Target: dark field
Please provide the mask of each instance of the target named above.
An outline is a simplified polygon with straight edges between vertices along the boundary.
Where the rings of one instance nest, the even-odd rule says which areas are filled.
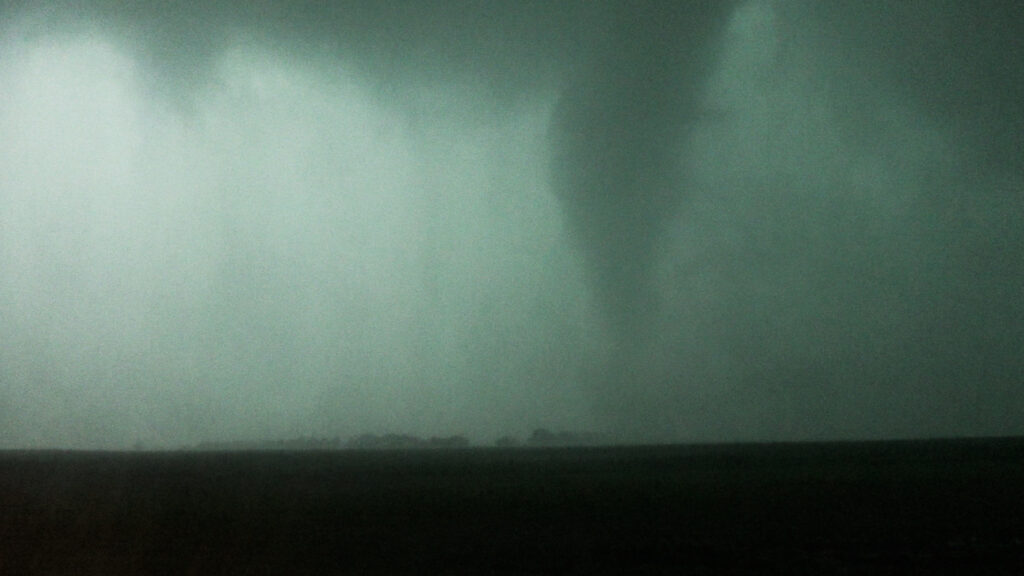
[[[538,449],[470,449],[446,451],[161,453],[0,452],[0,574],[426,573],[430,574],[703,573],[867,574],[956,572],[1024,575],[1024,439],[913,442]]]

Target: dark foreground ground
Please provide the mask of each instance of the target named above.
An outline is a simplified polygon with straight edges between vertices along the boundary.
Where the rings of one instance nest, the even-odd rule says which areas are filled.
[[[723,573],[836,574],[936,573],[1024,574],[1024,439],[925,442],[556,449],[468,449],[452,451],[157,453],[0,452],[0,574],[301,574],[305,573],[444,574],[719,574]]]

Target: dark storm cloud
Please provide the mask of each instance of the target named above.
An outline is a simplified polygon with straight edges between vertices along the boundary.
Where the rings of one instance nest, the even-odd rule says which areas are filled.
[[[660,413],[648,407],[674,405],[663,427],[674,430],[687,426],[755,437],[1011,433],[1020,429],[1015,413],[1024,369],[1017,353],[1022,321],[1021,219],[1024,195],[1018,150],[1021,118],[1020,12],[998,3],[983,9],[958,3],[777,3],[770,12],[749,3],[729,33],[737,35],[707,97],[724,112],[723,122],[700,129],[691,158],[699,178],[686,212],[679,216],[665,241],[675,254],[662,260],[663,288],[669,289],[661,348],[632,370],[649,383],[640,413]]]
[[[1020,433],[1024,324],[1021,12],[1014,3],[782,2],[206,2],[198,4],[99,1],[0,5],[0,379],[0,430],[11,445],[173,445],[209,438],[374,432],[469,433],[479,439],[541,426],[595,429],[622,440],[754,439]]]
[[[1024,12],[1017,2],[966,3],[944,0],[919,4],[873,0],[865,2],[795,2],[779,4],[790,43],[829,51],[833,97],[852,110],[847,129],[857,131],[851,124],[860,123],[860,136],[868,138],[879,122],[871,119],[870,92],[882,89],[906,99],[914,108],[949,130],[970,154],[969,161],[981,168],[1001,169],[996,164],[1021,170],[1021,155],[1017,153],[1024,141],[1024,73],[1019,66],[1024,53],[1020,32],[1024,27]]]

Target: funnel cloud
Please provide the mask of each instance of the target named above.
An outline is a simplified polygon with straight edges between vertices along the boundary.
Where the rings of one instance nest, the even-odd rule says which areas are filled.
[[[172,448],[216,441],[398,434],[444,437],[462,433],[478,444],[547,429],[620,443],[1005,435],[1024,433],[1024,289],[1024,52],[1024,17],[1015,2],[648,1],[544,2],[206,2],[196,6],[92,0],[52,4],[0,2],[0,448]]]

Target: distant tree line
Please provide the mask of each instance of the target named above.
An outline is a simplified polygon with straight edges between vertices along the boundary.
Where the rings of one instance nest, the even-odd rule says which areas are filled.
[[[322,437],[302,436],[297,438],[272,440],[245,440],[223,441],[202,441],[194,447],[199,450],[222,450],[226,451],[245,450],[327,450],[340,448],[342,443],[339,437]]]
[[[365,434],[354,437],[344,442],[338,437],[322,437],[302,436],[298,438],[271,440],[204,441],[195,445],[194,449],[213,451],[267,450],[327,450],[350,449],[360,450],[371,449],[447,449],[469,447],[469,441],[465,436],[455,435],[444,437],[435,436],[425,439],[413,435],[388,433],[383,435]]]
[[[434,436],[424,439],[413,435],[388,433],[383,435],[365,434],[350,439],[344,446],[350,449],[441,449],[462,448],[470,446],[468,439],[461,435],[455,435],[443,437]]]
[[[289,439],[263,440],[205,441],[195,445],[192,449],[213,451],[272,450],[343,450],[420,449],[454,449],[470,447],[470,441],[463,435],[421,437],[409,434],[393,433],[379,434],[362,434],[343,441],[338,436],[330,437],[304,436]],[[500,447],[539,447],[590,446],[604,444],[603,438],[595,434],[583,432],[561,431],[552,431],[546,428],[537,428],[523,441],[514,436],[506,435],[497,439],[493,445]]]
[[[580,432],[562,431],[554,432],[545,428],[539,428],[534,430],[527,440],[527,445],[532,446],[585,446],[602,444],[603,442],[600,436],[592,433]]]
[[[536,428],[524,442],[513,436],[508,435],[498,438],[495,442],[495,446],[508,448],[521,446],[536,447],[571,446],[586,446],[599,445],[605,443],[602,437],[596,434],[584,432],[559,431],[555,432],[545,428]]]

